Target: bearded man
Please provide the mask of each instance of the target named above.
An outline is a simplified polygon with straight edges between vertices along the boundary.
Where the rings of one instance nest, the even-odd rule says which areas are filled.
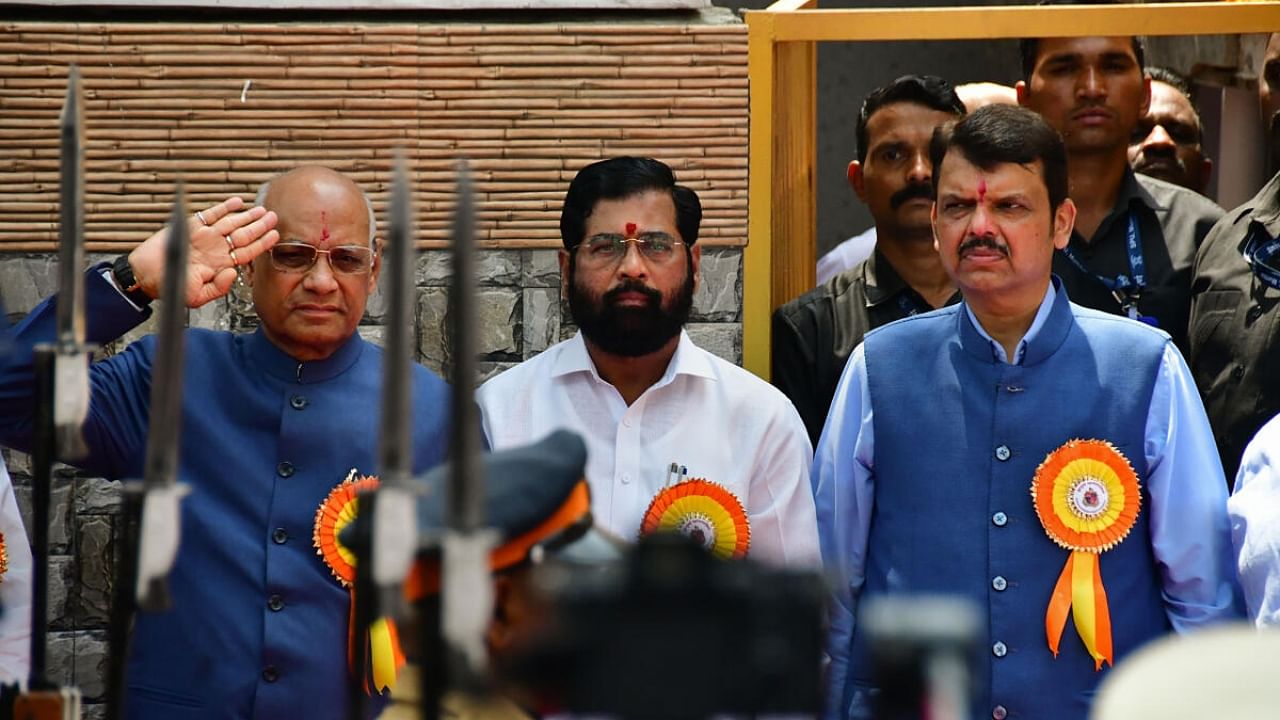
[[[677,528],[722,555],[747,554],[777,565],[815,565],[819,562],[815,514],[808,478],[811,448],[804,426],[790,401],[766,382],[694,345],[683,330],[699,280],[701,248],[696,245],[702,208],[695,192],[676,183],[671,168],[654,159],[621,157],[590,164],[575,176],[565,197],[560,223],[564,248],[559,254],[562,284],[578,334],[483,384],[478,393],[486,437],[494,450],[527,444],[563,427],[584,436],[588,449],[587,475],[596,525],[622,537],[633,538],[657,525]],[[702,512],[683,513],[669,501],[693,494]]]

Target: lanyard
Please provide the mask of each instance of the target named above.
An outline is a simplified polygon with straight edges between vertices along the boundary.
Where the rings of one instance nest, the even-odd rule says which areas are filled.
[[[1094,278],[1111,292],[1127,316],[1131,319],[1149,321],[1138,314],[1137,302],[1146,285],[1145,264],[1138,224],[1134,212],[1129,212],[1128,217],[1126,235],[1126,244],[1129,267],[1129,275],[1119,275],[1113,279],[1102,276],[1088,269],[1080,258],[1069,245],[1061,251],[1081,272]]]
[[[1244,259],[1256,276],[1270,287],[1280,289],[1280,268],[1276,267],[1275,261],[1280,259],[1280,238],[1272,239],[1265,232],[1262,225],[1255,223],[1251,231],[1243,252]]]

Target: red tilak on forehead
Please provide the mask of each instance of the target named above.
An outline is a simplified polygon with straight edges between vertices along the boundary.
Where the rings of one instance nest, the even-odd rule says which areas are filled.
[[[978,198],[979,202],[983,201],[987,190],[987,186],[984,178],[979,177],[978,194]]]
[[[321,241],[327,241],[330,237],[330,233],[327,224],[327,214],[322,210],[322,232]]]
[[[637,227],[636,223],[629,223],[631,222],[625,224],[625,237],[629,238],[634,237]]]

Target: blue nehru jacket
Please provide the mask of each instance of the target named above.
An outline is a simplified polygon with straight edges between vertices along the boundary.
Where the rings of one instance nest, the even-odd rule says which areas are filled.
[[[1056,660],[1045,642],[1044,612],[1069,553],[1049,540],[1035,513],[1029,489],[1037,467],[1048,454],[1072,438],[1108,439],[1131,463],[1140,479],[1147,476],[1143,445],[1149,403],[1167,338],[1143,326],[1079,308],[1074,316],[1065,293],[1059,292],[1042,329],[1027,347],[1020,366],[994,361],[991,347],[960,306],[904,321],[867,336],[864,350],[874,415],[876,480],[863,599],[892,592],[955,593],[988,610],[975,717],[989,717],[995,704],[1016,710],[1020,718],[1083,718],[1100,675],[1071,624],[1064,633]],[[1146,641],[1169,630],[1144,507],[1127,539],[1101,557],[1100,569],[1110,602],[1115,655],[1121,657]],[[871,683],[864,634],[855,631],[850,658],[851,683]]]
[[[355,335],[324,361],[299,363],[274,346],[260,330],[248,336],[194,329],[187,331],[180,479],[193,488],[183,507],[181,547],[171,579],[172,611],[138,616],[128,670],[127,717],[162,720],[343,718],[348,701],[347,645],[349,592],[338,584],[313,547],[313,520],[320,502],[353,468],[364,475],[377,473],[382,351]],[[84,431],[92,454],[81,466],[109,478],[140,478],[143,472],[155,337],[146,337],[115,356],[93,365],[91,412]],[[54,336],[54,303],[50,298],[14,329],[17,356],[0,374],[0,443],[26,449],[31,441],[32,388],[31,347]],[[448,388],[437,376],[415,365],[413,380],[414,471],[423,472],[443,460],[446,452]],[[115,339],[145,318],[94,269],[86,277],[89,338],[100,343]]]

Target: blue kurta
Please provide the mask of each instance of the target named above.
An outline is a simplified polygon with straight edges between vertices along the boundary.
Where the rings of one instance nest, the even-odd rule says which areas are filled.
[[[181,546],[171,580],[173,607],[168,613],[138,615],[128,673],[127,717],[166,720],[252,718],[342,718],[348,701],[347,642],[349,597],[312,547],[313,518],[321,501],[353,468],[364,474],[377,473],[382,351],[354,335],[324,361],[299,363],[274,346],[260,330],[248,336],[194,329],[187,331],[180,479],[193,488],[183,505]],[[156,339],[148,336],[92,368],[92,407],[84,430],[92,454],[80,466],[111,479],[142,477]],[[54,337],[55,305],[50,298],[14,329],[16,355],[0,374],[0,444],[29,449],[34,405],[31,348]],[[413,411],[414,470],[421,473],[443,460],[446,452],[448,387],[428,370],[415,365]],[[89,341],[108,342],[145,319],[95,270],[86,279]]]

